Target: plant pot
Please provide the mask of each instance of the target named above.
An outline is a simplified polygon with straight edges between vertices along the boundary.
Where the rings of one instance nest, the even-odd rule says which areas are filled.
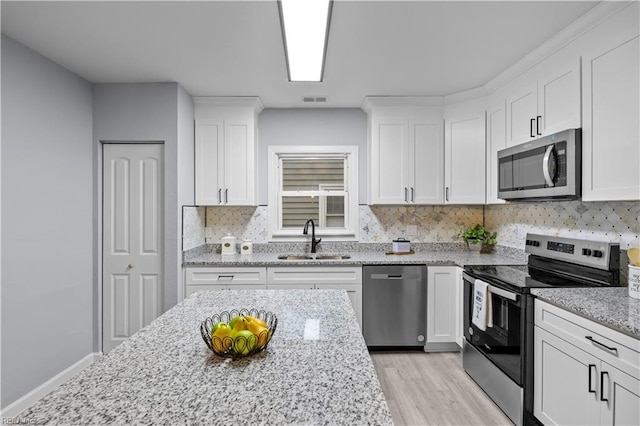
[[[496,245],[490,245],[482,243],[481,246],[480,253],[486,254],[493,253],[495,246]]]
[[[470,251],[478,252],[481,251],[482,245],[480,242],[472,243],[470,241],[467,241],[467,246]]]

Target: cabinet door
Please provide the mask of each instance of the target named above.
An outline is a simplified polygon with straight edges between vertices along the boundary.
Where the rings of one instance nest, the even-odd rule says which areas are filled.
[[[504,97],[499,97],[488,107],[486,115],[486,130],[487,148],[486,171],[486,204],[496,204],[505,203],[505,201],[498,198],[498,151],[506,148],[506,102]]]
[[[409,202],[417,204],[442,204],[444,200],[444,144],[442,122],[434,123],[417,122],[412,120],[410,124],[409,135],[409,157],[408,161],[409,171]]]
[[[248,117],[246,120],[232,119],[234,120],[225,120],[224,166],[224,176],[223,201],[225,205],[235,206],[256,205],[255,175],[256,171],[255,162],[255,140],[253,132],[253,124]]]
[[[270,290],[275,289],[287,290],[296,289],[313,289],[315,288],[313,284],[293,284],[286,283],[282,284],[268,284],[266,288]]]
[[[600,424],[599,380],[597,367],[601,364],[599,359],[583,351],[550,333],[536,326],[534,332],[535,351],[534,356],[534,416],[545,425],[595,425]]]
[[[537,114],[537,82],[533,82],[524,84],[516,88],[507,94],[506,100],[507,116],[507,134],[506,143],[508,147],[523,143],[536,137],[535,121]]]
[[[209,119],[197,119],[195,122],[195,201],[197,205],[221,205],[223,196],[222,191],[223,171],[219,167],[220,160],[223,156],[224,148],[223,136],[224,134],[223,123],[221,120]]]
[[[351,303],[356,315],[357,321],[361,329],[362,325],[362,284],[345,284],[335,283],[333,284],[316,284],[315,287],[317,289],[342,289],[346,290]]]
[[[536,134],[547,135],[572,128],[580,128],[581,124],[580,108],[580,63],[579,58],[573,58],[569,61],[564,60],[560,62],[552,57],[545,62],[538,78],[538,110],[536,124]]]
[[[582,200],[587,201],[634,200],[640,199],[640,173],[638,165],[640,158],[640,112],[639,57],[640,45],[637,24],[610,40],[606,46],[602,45],[583,56],[583,134],[583,189]]]
[[[623,372],[608,364],[603,362],[601,367],[603,382],[603,399],[608,400],[601,403],[601,424],[606,425],[640,425],[640,379],[631,376]]]
[[[457,267],[452,267],[445,266],[441,267],[427,267],[427,343],[457,343],[458,332],[459,294],[457,286]]]
[[[408,202],[409,192],[407,163],[408,159],[408,120],[396,117],[374,117],[372,124],[371,165],[371,204],[404,204]]]
[[[445,132],[445,203],[452,204],[485,204],[485,170],[486,166],[485,149],[485,117],[484,109],[476,113],[453,119],[448,119],[445,123],[446,127]]]

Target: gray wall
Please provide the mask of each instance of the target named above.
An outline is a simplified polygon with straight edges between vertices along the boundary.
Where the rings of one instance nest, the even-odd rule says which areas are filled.
[[[178,258],[178,225],[181,212],[178,207],[178,121],[179,87],[177,83],[147,83],[143,84],[94,84],[93,89],[93,135],[97,151],[101,142],[131,142],[160,141],[164,142],[165,156],[165,175],[164,258],[164,311],[176,304],[177,298],[178,276],[175,272],[179,269]],[[96,160],[100,157],[96,150]]]
[[[361,109],[352,108],[336,109],[312,108],[306,109],[264,109],[259,117],[259,205],[268,205],[268,190],[267,186],[268,178],[268,146],[275,145],[354,145],[359,147],[359,204],[366,204],[367,164],[366,160],[367,132],[367,116]]]
[[[90,83],[10,39],[2,35],[2,167],[2,258],[1,269],[2,281],[1,306],[2,350],[1,357],[2,395],[1,404],[3,408],[92,352],[94,330],[92,297],[95,282],[92,268],[94,253],[93,193],[92,104]]]
[[[194,184],[195,180],[194,169],[194,146],[194,104],[191,95],[180,86],[178,88],[178,107],[177,114],[178,150],[178,204],[179,212],[177,216],[179,234],[176,234],[178,242],[176,255],[180,266],[182,262],[182,252],[183,248],[182,241],[182,206],[195,204],[194,197],[195,193]],[[178,283],[182,282],[182,271],[180,267],[173,271]]]

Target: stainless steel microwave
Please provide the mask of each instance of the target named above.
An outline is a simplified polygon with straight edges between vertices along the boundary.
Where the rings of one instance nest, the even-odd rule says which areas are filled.
[[[579,199],[581,195],[581,129],[570,129],[529,142],[498,151],[498,198],[509,200],[534,201],[538,200]]]

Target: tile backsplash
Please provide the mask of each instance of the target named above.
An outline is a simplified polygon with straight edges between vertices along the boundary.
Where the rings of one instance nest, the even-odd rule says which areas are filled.
[[[485,226],[498,232],[498,244],[514,248],[524,249],[525,236],[527,232],[576,238],[619,242],[622,250],[633,246],[640,247],[640,202],[636,201],[622,202],[596,202],[565,201],[561,202],[515,203],[487,206],[485,210]]]
[[[379,243],[388,242],[399,237],[405,237],[414,242],[456,242],[454,236],[459,230],[482,222],[483,210],[482,206],[372,206],[360,205],[359,210],[359,242],[368,243]],[[190,227],[197,232],[203,232],[208,243],[218,243],[226,233],[232,233],[238,240],[247,239],[259,244],[268,242],[267,206],[256,207],[206,207],[206,229],[202,231],[194,226]],[[407,225],[413,225],[415,233],[410,229],[411,235],[407,230]],[[189,217],[196,217],[192,213]],[[192,209],[203,209],[200,207]]]
[[[633,246],[640,246],[640,202],[595,202],[565,201],[563,202],[515,203],[486,206],[359,206],[359,243],[386,243],[398,237],[406,237],[415,243],[445,243],[458,241],[453,237],[460,230],[478,223],[484,223],[490,229],[498,232],[498,245],[523,251],[526,232],[558,235],[569,237],[618,241],[623,249]],[[229,232],[239,239],[251,239],[255,244],[268,243],[268,233],[267,206],[252,207],[183,207],[183,251],[207,243],[219,243],[221,238]],[[415,233],[407,229],[407,225],[414,225]]]

